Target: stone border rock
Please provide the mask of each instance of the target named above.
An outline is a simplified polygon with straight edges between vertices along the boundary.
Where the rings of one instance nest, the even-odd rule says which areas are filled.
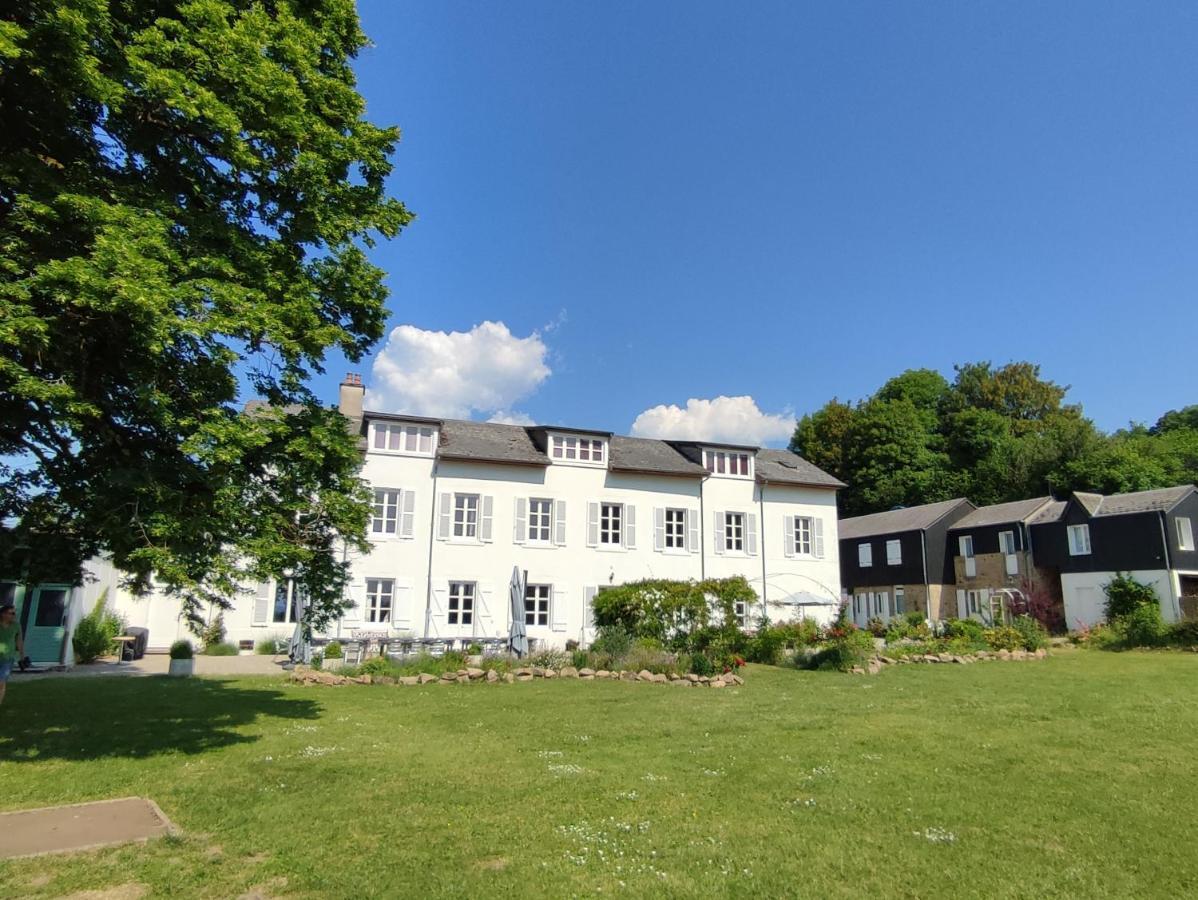
[[[401,686],[481,682],[490,683],[511,683],[557,678],[587,681],[610,680],[646,683],[671,684],[680,687],[694,687],[721,688],[744,685],[744,678],[731,672],[712,677],[690,674],[685,675],[652,673],[647,670],[635,671],[618,671],[579,669],[569,666],[557,669],[528,666],[516,668],[506,673],[470,667],[438,675],[425,673],[397,678],[371,675],[345,676],[299,666],[291,672],[290,680],[306,686],[312,684],[334,686],[353,684],[387,684]]]
[[[850,675],[876,674],[888,666],[917,663],[928,664],[968,664],[991,661],[1017,661],[1040,660],[1047,658],[1048,652],[1042,648],[1035,651],[1018,650],[1012,651],[1005,650],[993,651],[981,650],[971,654],[959,655],[945,653],[935,654],[916,654],[900,657],[890,657],[880,654],[871,658],[864,667],[854,666],[849,671]]]

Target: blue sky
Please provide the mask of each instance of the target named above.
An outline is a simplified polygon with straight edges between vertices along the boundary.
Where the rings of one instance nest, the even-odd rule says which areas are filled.
[[[1104,429],[1197,401],[1193,336],[1198,317],[1198,5],[1192,3],[1009,3],[401,2],[361,0],[364,27],[375,43],[356,66],[371,119],[404,129],[390,189],[419,216],[399,239],[372,252],[389,275],[391,327],[406,326],[364,372],[376,404],[628,431],[643,410],[676,405],[641,419],[637,431],[745,430],[777,444],[783,421],[829,400],[862,398],[900,370],[978,360],[1039,362]],[[320,391],[331,399],[344,366],[335,359]],[[751,404],[692,404],[720,397],[752,397]]]

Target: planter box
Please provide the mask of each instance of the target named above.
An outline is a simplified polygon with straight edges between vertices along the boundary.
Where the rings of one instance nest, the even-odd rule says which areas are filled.
[[[194,659],[171,659],[169,663],[168,675],[178,677],[186,677],[194,674]]]

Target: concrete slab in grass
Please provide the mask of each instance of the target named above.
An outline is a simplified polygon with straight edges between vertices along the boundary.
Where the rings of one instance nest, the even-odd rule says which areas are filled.
[[[148,840],[176,832],[175,827],[152,800],[132,797],[119,799],[0,813],[0,859],[79,851],[119,844]]]

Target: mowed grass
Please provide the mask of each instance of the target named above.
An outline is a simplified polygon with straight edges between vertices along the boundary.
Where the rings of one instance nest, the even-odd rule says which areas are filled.
[[[56,896],[138,884],[150,895],[232,897],[251,890],[273,897],[593,896],[1187,896],[1198,892],[1198,654],[1062,651],[1046,662],[898,667],[873,678],[750,667],[744,688],[713,691],[627,683],[556,681],[512,685],[304,688],[279,680],[71,679],[15,683],[0,714],[0,810],[132,795],[152,797],[184,832],[182,837],[140,846],[0,863],[5,896]]]

